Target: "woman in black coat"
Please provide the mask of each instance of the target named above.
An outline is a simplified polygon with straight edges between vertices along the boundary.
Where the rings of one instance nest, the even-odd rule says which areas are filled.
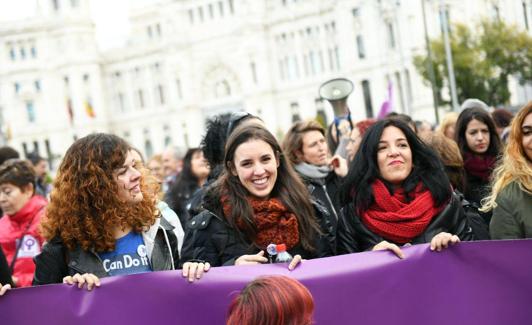
[[[392,118],[378,122],[368,130],[352,163],[342,191],[342,201],[344,205],[338,228],[338,249],[340,253],[350,253],[360,251],[389,249],[402,256],[399,246],[407,244],[430,243],[432,250],[439,250],[462,240],[472,240],[472,235],[459,200],[453,193],[451,186],[442,164],[436,153],[424,144],[404,122]]]
[[[319,206],[313,204],[306,188],[284,156],[277,141],[269,131],[259,125],[246,125],[236,129],[227,140],[223,174],[208,190],[205,196],[204,206],[205,210],[191,220],[187,226],[188,230],[182,251],[183,260],[199,260],[208,262],[211,266],[257,264],[272,261],[274,257],[266,258],[265,253],[270,244],[285,245],[287,250],[294,258],[288,269],[293,269],[302,258],[312,258],[332,255],[334,251],[334,238],[331,229],[331,217]]]

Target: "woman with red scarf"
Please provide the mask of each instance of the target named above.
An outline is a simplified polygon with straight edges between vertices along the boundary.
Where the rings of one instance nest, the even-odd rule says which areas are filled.
[[[227,141],[224,162],[224,171],[218,180],[207,191],[202,206],[206,209],[187,223],[188,230],[182,250],[183,260],[198,260],[208,262],[213,266],[256,264],[270,262],[276,258],[265,253],[270,244],[284,244],[287,250],[294,258],[288,267],[292,270],[302,258],[311,258],[332,255],[334,248],[333,234],[322,230],[329,229],[332,218],[323,207],[312,203],[308,191],[282,152],[280,146],[272,134],[262,126],[254,125],[246,125],[236,128]]]
[[[18,287],[31,286],[35,269],[33,258],[40,253],[44,240],[38,230],[39,226],[47,201],[41,196],[35,195],[35,174],[32,166],[26,161],[15,159],[7,161],[0,166],[0,206],[5,215],[0,219],[0,245],[6,257],[14,284]]]
[[[466,174],[466,187],[464,193],[465,199],[480,206],[482,199],[489,195],[491,190],[490,185],[491,175],[502,146],[494,123],[491,117],[487,111],[479,107],[475,107],[464,109],[459,116],[456,125],[455,139],[459,147],[463,157]]]
[[[472,240],[472,232],[467,223],[459,198],[454,194],[443,166],[436,153],[421,141],[407,124],[396,119],[380,120],[368,130],[352,163],[341,192],[344,205],[339,223],[337,236],[339,253],[351,253],[360,251],[390,249],[400,257],[404,256],[399,247],[408,244],[430,243],[430,249],[438,251],[462,240]]]

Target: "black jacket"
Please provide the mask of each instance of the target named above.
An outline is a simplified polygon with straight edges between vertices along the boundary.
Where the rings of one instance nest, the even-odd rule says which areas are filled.
[[[61,283],[63,278],[70,275],[89,273],[93,274],[100,278],[110,276],[103,267],[102,261],[96,252],[91,250],[89,251],[82,250],[79,246],[72,251],[69,251],[60,238],[54,238],[43,246],[42,252],[34,258],[36,268],[33,281],[33,285],[40,285],[57,283]],[[153,242],[153,250],[149,260],[153,271],[171,270],[179,265],[179,256],[177,243],[177,239],[173,231],[173,227],[164,218],[160,218],[160,223]]]
[[[332,217],[331,219],[334,230],[336,231],[336,229],[340,211],[340,205],[339,198],[337,194],[340,183],[340,179],[333,171],[324,178],[310,178],[303,175],[299,174],[301,178],[306,184],[310,194],[313,199],[326,208],[329,213]]]
[[[353,253],[368,250],[383,240],[392,241],[376,234],[369,230],[363,223],[361,219],[356,213],[353,202],[343,208],[341,214],[339,222],[337,235],[338,249],[339,254]],[[463,241],[468,241],[473,239],[473,232],[467,221],[460,199],[457,195],[453,194],[451,200],[445,208],[436,216],[432,220],[424,232],[410,242],[412,244],[429,243],[434,236],[441,232],[448,232],[457,235]]]
[[[234,265],[236,259],[243,255],[257,253],[262,249],[242,238],[239,234],[224,218],[209,210],[204,210],[189,221],[182,250],[182,262],[193,260],[199,260],[208,262],[213,266]],[[321,235],[316,235],[315,246],[316,250],[312,252],[305,250],[300,244],[289,251],[292,256],[299,254],[305,259],[330,256],[335,255],[335,238],[333,228],[331,221],[332,217],[328,213],[323,207],[316,203],[314,205],[319,224],[323,234]]]

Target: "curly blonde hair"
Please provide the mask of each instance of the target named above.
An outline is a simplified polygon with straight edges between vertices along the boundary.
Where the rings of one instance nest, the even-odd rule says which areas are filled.
[[[119,197],[119,189],[114,172],[124,164],[127,154],[132,148],[126,141],[114,135],[101,133],[89,135],[76,141],[67,151],[59,168],[51,196],[51,201],[47,208],[45,217],[41,225],[41,230],[44,237],[49,240],[55,237],[60,237],[67,247],[72,250],[78,245],[85,250],[93,249],[99,252],[114,250],[115,244],[113,230],[117,227],[131,227],[133,231],[140,232],[154,224],[157,213],[153,191],[149,189],[144,180],[144,171],[140,170],[142,174],[140,187],[143,195],[142,201],[136,204],[128,204]]]
[[[491,195],[486,198],[482,201],[483,206],[480,210],[485,212],[491,210],[497,206],[496,201],[497,195],[508,185],[513,182],[517,182],[522,190],[532,195],[532,173],[531,162],[527,157],[522,145],[523,134],[522,129],[522,125],[526,117],[532,113],[532,101],[531,101],[521,109],[514,118],[511,123],[507,146],[505,148],[503,157],[499,164],[495,170],[494,175]]]

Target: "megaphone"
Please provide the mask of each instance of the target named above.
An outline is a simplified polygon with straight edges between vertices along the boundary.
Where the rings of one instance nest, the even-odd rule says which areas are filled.
[[[353,91],[354,87],[352,82],[350,80],[343,78],[335,78],[327,81],[320,86],[319,90],[319,94],[322,99],[326,99],[332,106],[335,117],[345,116],[349,114],[349,109],[347,105],[347,100],[349,96]]]

